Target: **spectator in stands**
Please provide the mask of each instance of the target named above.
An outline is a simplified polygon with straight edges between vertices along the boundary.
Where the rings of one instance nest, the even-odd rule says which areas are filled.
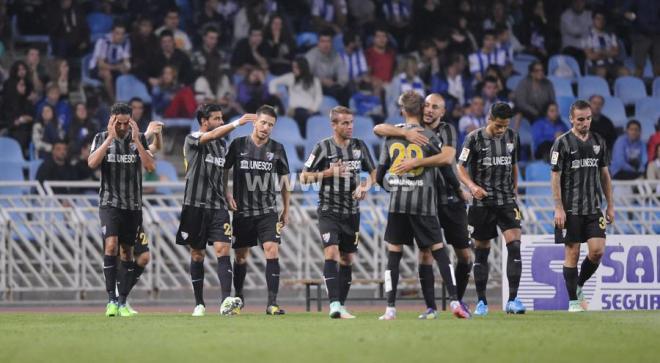
[[[424,83],[418,75],[418,67],[417,60],[411,56],[406,56],[403,61],[402,68],[403,71],[394,77],[388,89],[387,94],[388,115],[398,115],[399,108],[397,102],[398,96],[407,91],[412,90],[424,97],[426,92]]]
[[[43,163],[39,167],[36,174],[36,179],[42,184],[46,181],[70,181],[79,180],[76,169],[69,160],[68,143],[62,139],[58,139],[53,142],[52,149],[52,153],[45,158]],[[62,188],[56,193],[66,193],[68,188]]]
[[[460,145],[467,134],[481,127],[486,126],[486,118],[484,112],[484,99],[480,96],[474,96],[470,101],[469,107],[465,115],[461,117],[458,123],[459,140],[461,140]]]
[[[269,21],[269,11],[273,10],[273,8],[269,8],[265,0],[248,0],[239,2],[244,4],[233,18],[233,43],[242,39],[249,37],[249,30],[254,28],[263,29]]]
[[[155,32],[158,37],[166,30],[171,32],[174,39],[175,47],[189,54],[192,50],[192,43],[190,39],[186,33],[179,28],[180,18],[180,12],[176,7],[168,9],[166,13],[164,18],[163,25],[159,28]]]
[[[292,72],[286,74],[273,79],[268,85],[270,93],[274,95],[279,94],[279,86],[285,86],[288,93],[287,113],[293,117],[297,122],[302,135],[306,135],[306,122],[309,117],[319,111],[323,98],[321,81],[311,73],[308,61],[305,57],[300,56],[295,59],[292,64]],[[280,99],[284,99],[283,95],[279,95]]]
[[[586,69],[587,73],[594,74],[600,77],[612,80],[618,76],[628,75],[628,71],[617,58],[619,53],[619,47],[616,35],[605,31],[606,18],[604,12],[596,10],[593,14],[593,25],[588,36],[584,41],[583,49],[586,55]]]
[[[20,60],[13,63],[10,69],[9,78],[5,82],[3,89],[8,89],[10,93],[15,88],[11,87],[7,87],[8,83],[18,83],[18,80],[24,80],[28,97],[29,100],[34,103],[38,100],[39,96],[35,91],[31,76],[28,72],[28,66],[24,61]]]
[[[647,168],[646,175],[646,179],[649,180],[656,181],[660,180],[660,143],[656,145],[654,150],[655,158],[650,161]],[[656,195],[660,195],[660,183],[657,183],[655,191]]]
[[[659,118],[656,123],[655,128],[655,133],[649,138],[648,145],[648,161],[652,161],[656,159],[658,155],[656,153],[658,144],[659,146],[660,144],[660,118]]]
[[[231,65],[236,73],[246,76],[250,69],[257,67],[264,69],[268,69],[268,64],[266,56],[267,47],[263,40],[263,33],[261,28],[250,28],[249,36],[239,41],[234,49],[234,53],[232,54]]]
[[[394,72],[396,59],[396,51],[389,46],[388,35],[386,29],[382,27],[378,27],[374,29],[373,38],[373,45],[366,50],[365,55],[370,70],[370,74],[373,82],[376,87],[381,87],[391,81]]]
[[[140,130],[145,131],[150,121],[150,119],[146,111],[146,106],[143,100],[137,97],[135,97],[128,101],[131,108],[131,116],[138,126]]]
[[[282,109],[280,102],[270,95],[266,81],[266,76],[264,70],[257,68],[252,68],[244,79],[237,87],[237,99],[245,111],[249,113],[254,113],[261,106],[265,104],[271,105],[277,108]]]
[[[448,51],[454,53],[458,53],[468,55],[476,52],[479,48],[477,40],[470,27],[470,24],[466,15],[459,15],[456,21],[459,26],[451,28],[450,39],[451,39]]]
[[[132,73],[146,83],[153,66],[153,61],[158,57],[159,51],[159,43],[158,39],[153,32],[153,22],[148,18],[142,17],[138,19],[130,37],[131,49],[131,63]]]
[[[46,105],[52,106],[55,111],[55,116],[58,120],[60,125],[66,130],[67,130],[71,120],[72,112],[69,103],[61,99],[59,86],[53,83],[49,83],[46,89],[46,96],[37,104],[36,109],[37,114],[41,114],[41,109]]]
[[[27,150],[31,134],[32,126],[33,122],[34,106],[28,97],[31,91],[28,87],[27,78],[11,78],[4,83],[3,93],[2,114],[0,126],[0,134],[7,131],[7,135],[17,140],[21,144],[24,154]]]
[[[590,131],[598,133],[599,135],[603,137],[606,143],[608,151],[611,153],[616,139],[618,135],[612,121],[606,116],[602,114],[602,110],[605,100],[601,95],[592,95],[589,99],[592,111],[592,120],[590,128]]]
[[[340,104],[347,105],[348,101],[348,92],[347,88],[348,78],[348,72],[341,57],[332,45],[333,34],[331,30],[323,30],[319,35],[319,40],[317,46],[308,51],[305,55],[309,63],[312,74],[320,79],[324,94],[332,96],[339,101]]]
[[[73,0],[60,0],[59,5],[53,14],[48,18],[50,22],[49,26],[50,30],[49,33],[51,37],[52,55],[59,57],[81,57],[87,52],[90,46],[90,31],[83,12],[75,5]]]
[[[149,84],[153,87],[158,85],[158,81],[166,66],[171,66],[176,69],[178,77],[178,81],[185,85],[190,85],[194,81],[194,77],[191,62],[188,56],[182,51],[176,48],[173,35],[169,30],[165,30],[160,35],[160,51],[157,56],[152,62],[151,71],[151,75],[149,79]]]
[[[585,0],[573,0],[572,5],[561,14],[560,25],[560,29],[562,37],[562,53],[572,55],[579,62],[581,69],[584,65],[585,55],[583,49],[586,40],[589,36],[592,23],[592,14],[590,10],[585,10]]]
[[[483,22],[482,29],[486,31],[493,30],[493,31],[499,27],[503,27],[507,28],[512,29],[514,21],[512,17],[508,13],[504,3],[500,0],[493,2],[487,17]]]
[[[438,54],[438,49],[433,41],[427,39],[420,42],[420,46],[418,58],[419,66],[419,75],[426,85],[430,85],[432,81],[433,76],[441,71],[441,66],[443,65]],[[448,43],[445,42],[445,50]]]
[[[191,58],[193,70],[197,76],[201,75],[208,68],[222,69],[224,65],[225,59],[218,46],[220,37],[218,29],[212,26],[209,26],[204,29],[201,47],[193,53]]]
[[[130,40],[126,35],[126,26],[118,22],[113,25],[111,32],[96,41],[93,54],[89,65],[92,77],[102,80],[109,99],[113,101],[115,96],[114,89],[114,84],[117,77],[121,74],[127,74],[131,68],[131,49]]]
[[[70,69],[68,61],[65,59],[58,59],[53,62],[51,69],[51,73],[50,78],[53,83],[57,85],[60,91],[61,98],[68,99],[70,91],[73,88],[71,84]]]
[[[346,0],[311,0],[311,14],[313,23],[319,33],[323,29],[329,28],[333,29],[335,33],[341,33],[345,28],[347,17],[347,7]]]
[[[72,155],[79,155],[81,148],[86,141],[97,133],[99,128],[97,124],[92,120],[89,117],[87,108],[84,103],[76,103],[74,106],[74,115],[68,132],[69,148]]]
[[[474,94],[473,80],[468,73],[464,72],[466,63],[462,54],[453,54],[447,66],[442,73],[438,73],[433,76],[431,83],[431,92],[438,93],[445,97],[447,111],[450,115],[454,109],[460,109]]]
[[[506,27],[500,26],[495,29],[496,43],[496,49],[500,52],[504,52],[506,55],[505,67],[502,68],[505,73],[507,79],[513,72],[513,68],[512,66],[514,58],[514,55],[518,53],[523,50],[523,48],[519,41],[512,34],[510,29]]]
[[[483,36],[482,45],[481,49],[469,55],[468,59],[470,72],[477,81],[482,81],[487,67],[491,65],[496,65],[503,68],[507,63],[507,53],[502,49],[496,48],[496,42],[495,33],[492,31],[486,31]]]
[[[202,40],[206,34],[207,29],[211,28],[216,29],[219,36],[223,25],[226,21],[223,16],[223,15],[218,12],[218,0],[204,0],[203,6],[197,17],[195,21],[195,26],[198,28],[197,39],[201,38]]]
[[[296,44],[294,39],[286,25],[281,15],[273,15],[267,27],[265,28],[264,35],[265,52],[268,63],[268,68],[271,74],[276,75],[281,75],[291,71],[291,63],[295,55],[296,49]]]
[[[241,105],[236,100],[236,92],[228,76],[217,67],[206,67],[203,73],[197,79],[194,84],[195,98],[198,104],[205,103],[212,103],[217,102],[223,107],[223,117],[227,120],[240,113],[244,113]]]
[[[632,50],[632,54],[635,64],[635,74],[638,78],[642,76],[647,56],[650,56],[653,66],[654,76],[660,76],[660,2],[649,0],[631,0],[624,3],[624,17],[628,20],[632,22],[632,32],[631,36]]]
[[[526,45],[525,52],[529,53],[544,61],[548,58],[549,50],[554,50],[557,48],[554,44],[556,39],[553,28],[546,15],[544,1],[542,0],[537,0],[534,2],[530,3],[523,26],[526,32],[527,41],[523,40]]]
[[[156,113],[167,118],[189,118],[193,117],[195,111],[196,105],[194,94],[191,88],[178,82],[177,75],[177,71],[175,67],[171,65],[167,65],[163,69],[162,75],[152,90],[152,104]]]
[[[527,120],[535,120],[543,116],[549,103],[555,102],[555,95],[552,83],[546,78],[543,65],[538,61],[534,61],[528,66],[528,76],[521,80],[517,86],[513,96],[515,105]]]
[[[38,94],[42,94],[45,86],[48,81],[48,76],[47,71],[45,67],[41,62],[40,51],[38,48],[34,47],[27,48],[25,62],[26,63],[29,76],[33,84],[34,89]]]
[[[412,0],[383,0],[381,9],[388,28],[388,32],[393,35],[394,38],[398,44],[400,49],[408,49],[410,29],[410,23],[412,15]]]
[[[647,155],[644,143],[640,140],[641,130],[641,125],[639,121],[635,120],[630,120],[627,124],[625,133],[617,138],[612,153],[612,160],[610,168],[613,179],[620,180],[632,180],[641,177],[644,173],[647,162]]]
[[[43,106],[38,114],[37,120],[34,124],[32,130],[32,141],[37,156],[42,159],[46,157],[52,150],[54,142],[65,137],[65,131],[55,114],[55,110],[51,105],[47,104]]]
[[[506,102],[506,98],[500,97],[501,85],[497,78],[489,75],[487,75],[481,85],[481,90],[480,94],[484,102],[484,109],[489,110],[494,103],[499,102]]]
[[[349,84],[350,90],[355,90],[359,82],[368,81],[369,67],[363,50],[360,44],[360,40],[357,34],[351,31],[347,31],[343,36],[344,50],[339,52],[348,72]]]
[[[535,121],[532,126],[533,147],[534,147],[533,151],[536,159],[542,159],[544,156],[543,151],[549,150],[556,138],[557,138],[569,129],[559,115],[558,105],[554,102],[551,102],[546,109],[546,116]]]

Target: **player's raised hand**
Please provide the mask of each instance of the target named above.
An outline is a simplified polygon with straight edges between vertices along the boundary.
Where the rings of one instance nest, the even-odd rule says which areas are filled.
[[[161,134],[164,126],[164,123],[160,121],[151,121],[148,125],[146,132],[145,130],[145,135],[147,138],[152,135]]]
[[[484,189],[479,186],[476,185],[469,189],[472,195],[472,196],[478,200],[480,200],[488,196],[488,194]]]
[[[254,122],[257,120],[257,116],[256,114],[248,113],[246,114],[245,114],[237,121],[239,121],[239,125],[245,125],[245,124],[250,122]]]
[[[112,115],[109,120],[107,129],[108,133],[108,137],[113,139],[117,137],[116,124],[116,115]]]
[[[232,194],[231,193],[227,193],[225,197],[228,205],[229,209],[233,211],[237,211],[237,205],[235,200],[234,199]]]
[[[554,220],[555,226],[560,229],[564,229],[564,227],[566,219],[566,214],[563,208],[564,207],[555,207],[555,211]]]
[[[423,134],[424,130],[425,129],[417,128],[413,128],[406,131],[406,140],[412,143],[417,145],[422,146],[426,145],[429,141],[428,137]]]
[[[138,143],[140,142],[139,137],[139,128],[136,122],[131,118],[129,118],[129,125],[131,129],[131,138],[134,143]]]

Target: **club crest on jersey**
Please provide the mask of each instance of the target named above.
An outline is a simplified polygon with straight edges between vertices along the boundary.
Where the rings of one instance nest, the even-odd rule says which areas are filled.
[[[131,143],[129,149],[130,147],[130,150],[134,152],[135,150],[136,152],[137,146],[133,143]]]
[[[506,149],[508,153],[511,153],[512,152],[514,148],[514,144],[512,143],[506,143]]]
[[[268,161],[272,161],[274,156],[274,153],[270,152],[267,152],[266,154],[266,158]]]
[[[601,148],[600,145],[593,145],[593,150],[596,155],[598,155],[600,151]]]
[[[322,233],[322,238],[325,243],[329,242],[330,238],[330,233],[324,233],[323,235]]]
[[[352,150],[352,153],[353,159],[360,159],[361,157],[361,150]]]

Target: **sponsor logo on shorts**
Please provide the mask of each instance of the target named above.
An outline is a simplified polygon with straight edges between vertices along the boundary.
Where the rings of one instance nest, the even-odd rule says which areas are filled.
[[[323,235],[322,233],[322,238],[325,243],[328,243],[330,239],[330,233],[324,233]]]
[[[180,233],[183,239],[186,240],[188,239],[189,234],[187,232],[181,231]]]

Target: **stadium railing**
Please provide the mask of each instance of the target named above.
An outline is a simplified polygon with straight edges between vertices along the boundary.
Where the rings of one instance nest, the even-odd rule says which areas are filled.
[[[18,301],[51,299],[70,300],[84,300],[102,293],[105,289],[102,271],[102,249],[101,228],[98,218],[98,182],[47,182],[42,186],[37,182],[0,182],[0,190],[22,191],[0,194],[0,301]],[[186,248],[175,243],[183,197],[184,182],[144,182],[143,226],[150,243],[151,262],[136,289],[153,299],[169,299],[174,293],[188,291],[190,287],[188,268],[190,258]],[[322,277],[323,253],[317,227],[317,194],[313,191],[292,192],[289,225],[282,232],[283,245],[280,249],[282,280],[318,279]],[[660,196],[657,192],[660,182],[656,181],[615,182],[616,223],[608,227],[608,234],[660,234]],[[354,279],[380,280],[386,264],[385,244],[383,237],[386,224],[389,195],[383,192],[373,192],[361,204],[361,224],[360,249],[354,267]],[[550,194],[523,193],[530,188],[550,188],[549,182],[521,182],[519,207],[523,215],[523,234],[548,234],[553,232],[553,202]],[[245,289],[265,289],[266,283],[263,273],[265,258],[261,249],[254,248],[250,257]],[[493,243],[490,256],[491,276],[489,288],[501,286],[501,243]],[[400,271],[402,278],[417,277],[417,259],[415,249],[405,249]],[[205,264],[207,286],[218,287],[214,255],[210,249]],[[367,296],[378,296],[378,284],[366,284],[353,287]],[[300,284],[287,284],[297,298],[304,301],[304,287]],[[170,190],[171,195],[153,194],[158,190]]]

